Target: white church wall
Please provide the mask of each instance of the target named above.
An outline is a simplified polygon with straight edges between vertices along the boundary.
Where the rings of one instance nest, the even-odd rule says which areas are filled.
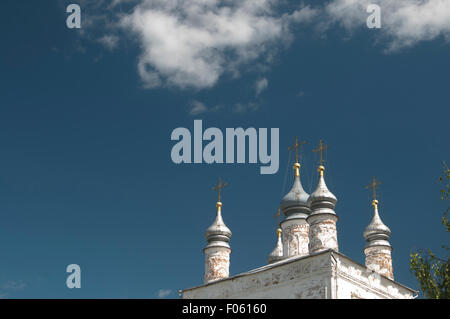
[[[337,271],[334,285],[335,287],[334,293],[338,299],[410,299],[415,297],[415,293],[414,291],[375,272],[368,269],[367,268],[340,254],[332,254],[336,260],[336,267]]]
[[[317,298],[324,298],[330,289],[330,258],[325,254],[318,254],[320,255],[303,258],[295,257],[256,269],[250,272],[235,276],[228,279],[218,281],[211,284],[186,290],[183,293],[183,298],[189,299],[194,298],[285,298],[304,298],[308,299]]]
[[[221,280],[205,285],[184,290],[183,295],[184,299],[214,298],[221,299],[234,298],[239,299],[252,298],[256,299],[277,298],[289,299],[296,298],[301,299],[336,298],[340,299],[363,298],[371,299],[386,298],[413,298],[414,291],[371,271],[359,264],[339,253],[326,251],[314,255],[303,257],[293,257],[226,279]]]

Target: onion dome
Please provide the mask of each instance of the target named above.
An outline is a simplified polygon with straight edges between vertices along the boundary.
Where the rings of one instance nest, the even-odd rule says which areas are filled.
[[[214,221],[211,226],[207,230],[205,235],[207,242],[207,248],[214,246],[230,247],[229,242],[232,234],[229,228],[225,224],[222,218],[221,209],[222,205],[221,201],[216,203],[217,210],[216,217]]]
[[[374,207],[374,214],[372,220],[365,230],[363,234],[364,238],[366,239],[367,243],[366,247],[373,246],[390,246],[389,240],[391,232],[389,228],[382,221],[379,215],[378,210],[378,200],[372,200],[372,204]]]
[[[326,209],[326,211],[321,210],[320,213],[328,213],[335,214],[334,209],[337,202],[337,199],[334,194],[329,191],[325,182],[324,178],[324,174],[325,166],[320,165],[318,169],[319,175],[319,181],[317,186],[314,192],[309,196],[308,202],[310,206],[313,211],[319,209]]]
[[[295,215],[295,217],[302,217],[306,218],[311,212],[308,202],[309,194],[303,189],[300,178],[300,164],[296,162],[293,167],[294,169],[294,182],[292,187],[288,194],[285,195],[281,201],[280,206],[281,211],[289,218]]]
[[[276,246],[274,250],[271,253],[268,258],[268,263],[270,264],[279,261],[283,259],[283,243],[282,245],[281,235],[282,231],[279,227],[277,230],[277,234],[278,236]]]

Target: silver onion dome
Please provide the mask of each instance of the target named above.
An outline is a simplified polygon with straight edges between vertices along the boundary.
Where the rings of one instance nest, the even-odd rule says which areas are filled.
[[[221,201],[216,203],[217,210],[216,217],[213,223],[207,228],[205,236],[208,244],[207,247],[216,246],[221,246],[229,248],[229,242],[232,235],[231,231],[225,224],[222,217],[221,210],[222,205]]]
[[[328,213],[335,214],[334,210],[333,210],[337,202],[336,196],[328,189],[324,179],[323,173],[325,169],[321,164],[318,169],[319,173],[320,173],[319,177],[319,181],[317,186],[314,192],[309,196],[308,202],[312,210],[323,208],[326,209]]]
[[[388,226],[383,223],[379,215],[378,210],[378,200],[373,200],[372,204],[374,207],[374,214],[372,219],[370,223],[366,228],[363,234],[364,238],[365,238],[367,243],[366,247],[373,246],[390,246],[389,240],[391,232]]]
[[[269,256],[268,257],[268,263],[270,264],[279,261],[283,259],[283,246],[281,238],[281,235],[282,231],[279,227],[277,230],[277,236],[278,234],[276,246]]]
[[[288,217],[294,215],[305,215],[302,217],[307,217],[311,211],[309,206],[308,201],[310,195],[303,189],[300,178],[300,164],[295,162],[294,167],[295,174],[294,175],[294,181],[293,185],[291,189],[282,199],[280,204],[280,208],[284,215]]]

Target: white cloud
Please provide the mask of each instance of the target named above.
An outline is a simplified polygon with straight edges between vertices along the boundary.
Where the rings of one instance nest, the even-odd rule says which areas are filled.
[[[213,107],[208,107],[203,103],[199,101],[195,100],[191,102],[190,107],[189,114],[194,116],[197,115],[205,113],[218,111],[218,110],[222,108],[220,105],[217,105]]]
[[[369,14],[366,11],[368,5],[372,3],[378,4],[381,9],[381,16],[382,26],[380,30],[382,34],[388,41],[388,50],[397,50],[404,47],[412,46],[422,41],[432,40],[442,35],[448,41],[450,38],[450,0],[337,0],[333,0],[326,5],[325,10],[326,14],[330,17],[332,22],[336,22],[347,29],[351,30],[362,27],[366,27],[366,20]]]
[[[121,25],[138,36],[141,47],[141,54],[138,60],[138,71],[145,87],[150,88],[166,85],[184,88],[194,88],[198,89],[212,87],[225,72],[238,75],[242,66],[260,58],[271,59],[272,51],[284,40],[288,40],[290,24],[309,20],[316,13],[307,6],[289,14],[276,13],[274,0],[230,0],[226,1],[212,0],[142,0],[131,13],[121,18]]]
[[[26,282],[25,284],[22,280],[14,281],[13,279],[2,284],[0,288],[4,290],[13,291],[19,291],[23,290],[26,286]]]
[[[195,100],[190,103],[189,114],[194,116],[207,113],[215,112],[223,109],[223,105],[218,105],[211,107],[206,106],[205,104],[199,101]],[[231,111],[234,113],[244,113],[258,111],[260,108],[257,103],[250,102],[248,103],[237,103],[231,106]]]
[[[259,110],[259,105],[255,103],[245,103],[247,104],[242,103],[238,103],[234,105],[233,110],[234,113],[242,113],[253,112]]]
[[[164,298],[168,296],[172,293],[172,290],[168,289],[160,289],[157,294],[158,298]]]
[[[119,40],[118,36],[112,35],[105,35],[98,39],[98,40],[100,43],[104,45],[107,49],[111,51],[116,48]]]
[[[131,3],[136,2],[136,0],[112,0],[111,4],[109,5],[113,8],[117,6],[117,5]]]
[[[311,4],[301,7],[297,10],[286,11],[286,1],[266,0],[100,0],[95,2],[84,0],[79,0],[85,8],[83,15],[83,28],[79,33],[89,40],[99,41],[112,51],[119,44],[118,37],[125,37],[136,40],[140,47],[140,52],[137,63],[137,71],[145,88],[168,86],[183,88],[203,89],[212,87],[226,74],[236,77],[248,70],[264,73],[275,59],[278,51],[295,38],[294,26],[307,24],[310,32],[314,25],[325,32],[332,27],[340,26],[348,30],[351,36],[352,31],[367,29],[366,20],[369,15],[366,10],[369,4],[378,4],[381,8],[382,28],[366,34],[374,37],[378,44],[390,51],[413,46],[420,42],[441,38],[450,41],[450,0],[329,0],[322,2],[312,0],[300,2]],[[266,87],[262,81],[255,89],[258,96]],[[246,108],[242,106],[236,109]]]
[[[208,108],[201,102],[197,101],[193,101],[191,104],[191,108],[189,112],[192,115],[196,115],[204,113],[208,111]]]
[[[258,79],[255,84],[256,95],[258,95],[268,87],[268,82],[267,78],[260,78],[262,79]]]

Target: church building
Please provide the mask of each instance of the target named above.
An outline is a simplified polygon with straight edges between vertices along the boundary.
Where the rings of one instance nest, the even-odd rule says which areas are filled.
[[[318,169],[318,183],[316,188],[310,195],[303,189],[300,177],[300,167],[297,150],[301,144],[297,141],[293,147],[296,151],[296,161],[293,167],[294,179],[292,189],[281,199],[280,212],[285,216],[279,225],[275,247],[268,257],[268,264],[241,274],[229,277],[230,256],[231,252],[230,241],[232,233],[225,224],[222,215],[222,203],[220,199],[220,192],[224,184],[219,180],[219,200],[216,204],[217,211],[215,220],[206,231],[207,246],[203,249],[205,256],[204,284],[180,291],[182,298],[186,299],[209,298],[245,298],[262,299],[266,298],[331,299],[409,299],[417,297],[417,292],[395,281],[391,255],[392,248],[389,242],[391,231],[381,220],[375,190],[377,184],[374,178],[371,188],[374,192],[373,205],[373,217],[363,233],[366,243],[364,250],[365,258],[365,266],[339,252],[336,226],[338,219],[335,209],[337,198],[328,188],[325,182],[325,169],[322,158],[322,151],[326,148],[321,141],[319,145],[320,159]]]

